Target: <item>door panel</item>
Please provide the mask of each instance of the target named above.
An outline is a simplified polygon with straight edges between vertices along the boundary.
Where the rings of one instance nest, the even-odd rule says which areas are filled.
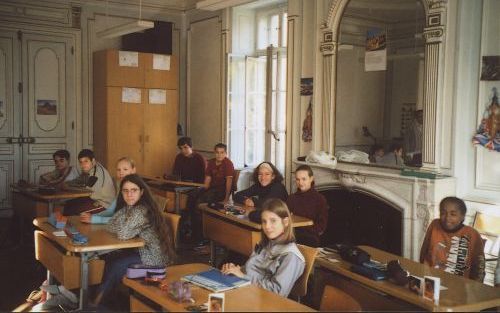
[[[33,32],[24,32],[22,38],[23,86],[25,86],[23,102],[23,128],[22,135],[34,138],[35,142],[24,145],[25,149],[23,155],[23,174],[31,182],[36,182],[40,174],[46,172],[52,166],[52,153],[59,149],[66,149],[71,152],[76,152],[76,133],[74,129],[76,110],[75,81],[75,58],[71,51],[73,44],[73,38],[64,36],[46,35]]]
[[[9,207],[11,199],[10,184],[22,177],[22,171],[20,159],[22,151],[22,145],[9,143],[8,140],[19,136],[20,130],[21,110],[13,108],[21,108],[21,100],[20,93],[16,90],[17,84],[20,80],[20,65],[19,60],[20,50],[16,32],[0,30],[0,208],[5,207]]]

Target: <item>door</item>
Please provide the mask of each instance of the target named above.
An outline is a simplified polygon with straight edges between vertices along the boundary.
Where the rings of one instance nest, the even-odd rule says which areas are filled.
[[[53,169],[52,153],[59,149],[67,149],[76,160],[76,133],[75,128],[77,103],[76,98],[76,64],[74,52],[74,40],[71,36],[33,31],[12,31],[0,29],[0,44],[3,54],[0,61],[7,70],[0,72],[2,86],[0,92],[0,112],[0,173],[0,203],[1,208],[10,207],[10,184],[22,179],[36,184],[39,175]]]

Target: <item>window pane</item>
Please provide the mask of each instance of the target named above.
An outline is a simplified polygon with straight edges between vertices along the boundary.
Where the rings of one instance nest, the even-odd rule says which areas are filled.
[[[282,37],[282,47],[286,47],[287,45],[287,14],[286,11],[283,15],[282,20],[281,39]]]
[[[279,43],[278,38],[279,40],[279,16],[280,15],[276,14],[271,16],[270,22],[269,39],[269,45],[274,45],[272,46],[278,47]]]
[[[258,19],[257,34],[257,49],[265,49],[268,45],[268,31],[267,18],[264,16]]]

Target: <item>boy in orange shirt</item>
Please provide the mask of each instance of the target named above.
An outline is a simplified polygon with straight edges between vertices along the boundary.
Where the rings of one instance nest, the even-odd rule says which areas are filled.
[[[420,262],[436,268],[439,268],[449,273],[462,276],[482,282],[485,274],[485,264],[484,247],[482,239],[479,233],[473,228],[469,226],[463,225],[466,213],[466,206],[463,200],[455,197],[446,197],[440,203],[440,218],[435,220],[430,224],[423,242],[420,254]]]

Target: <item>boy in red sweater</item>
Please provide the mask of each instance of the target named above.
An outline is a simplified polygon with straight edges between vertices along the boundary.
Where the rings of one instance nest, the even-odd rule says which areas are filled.
[[[462,276],[482,282],[485,274],[485,265],[484,246],[480,234],[473,228],[469,226],[463,225],[466,213],[466,206],[463,200],[455,197],[446,197],[440,203],[440,218],[435,220],[430,224],[423,242],[420,254],[420,262],[456,275]]]

